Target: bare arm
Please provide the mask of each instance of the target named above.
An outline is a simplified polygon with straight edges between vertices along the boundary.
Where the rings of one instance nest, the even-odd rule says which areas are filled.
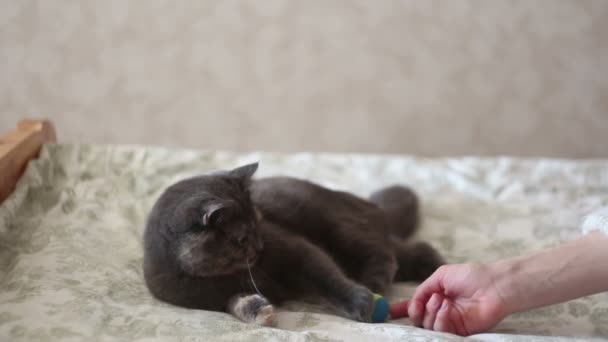
[[[608,259],[608,236],[596,231],[579,239],[560,246],[529,255],[505,260],[497,262],[492,265],[493,273],[497,275],[496,282],[499,293],[506,303],[508,313],[517,312],[552,304],[558,303],[608,290],[608,267],[606,263]]]
[[[593,231],[588,235],[560,246],[524,256],[512,258],[488,264],[464,264],[443,266],[417,288],[416,292],[408,304],[409,315],[415,325],[435,330],[467,335],[488,330],[512,313],[557,303],[608,290],[608,268],[605,263],[608,258],[608,236],[598,231]]]

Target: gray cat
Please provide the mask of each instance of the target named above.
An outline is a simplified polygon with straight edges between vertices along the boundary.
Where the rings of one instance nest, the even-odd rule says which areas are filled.
[[[369,202],[346,192],[330,190],[307,181],[284,177],[251,179],[258,167],[257,163],[227,171],[186,179],[171,186],[161,195],[149,215],[144,236],[144,276],[150,292],[159,299],[175,305],[199,309],[230,312],[243,321],[267,325],[274,324],[274,306],[288,300],[320,298],[333,304],[345,317],[362,322],[369,321],[373,304],[373,293],[384,293],[393,281],[422,281],[443,263],[442,258],[427,243],[406,241],[414,231],[418,220],[418,207],[416,195],[407,188],[395,186],[384,189],[372,195]]]

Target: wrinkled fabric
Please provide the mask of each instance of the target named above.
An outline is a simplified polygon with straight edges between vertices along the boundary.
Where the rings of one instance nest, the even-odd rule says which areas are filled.
[[[442,252],[450,262],[491,261],[553,246],[581,235],[581,223],[585,216],[608,205],[608,160],[580,161],[496,158],[457,158],[429,159],[401,156],[318,154],[228,153],[142,147],[58,144],[45,146],[40,158],[30,163],[16,190],[0,207],[0,340],[80,341],[88,339],[138,341],[379,341],[406,340],[563,341],[608,337],[608,294],[601,294],[510,316],[490,333],[464,338],[411,327],[408,319],[395,320],[389,324],[363,324],[336,317],[318,307],[301,303],[291,303],[279,309],[277,329],[242,323],[228,314],[181,308],[156,301],[147,290],[142,277],[142,235],[146,214],[163,189],[179,179],[213,170],[230,168],[253,161],[260,161],[258,177],[283,174],[309,179],[335,189],[346,190],[365,196],[383,186],[398,183],[412,186],[421,195],[423,224],[417,238],[426,239]],[[409,298],[416,284],[402,283],[394,286],[386,296],[393,302]]]
[[[608,235],[608,207],[597,210],[594,212],[587,216],[582,227],[584,235],[594,231],[599,231],[607,235]]]

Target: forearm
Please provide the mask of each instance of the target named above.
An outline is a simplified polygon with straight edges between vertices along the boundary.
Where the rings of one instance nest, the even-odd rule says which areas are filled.
[[[595,232],[572,242],[537,253],[496,262],[490,266],[495,272],[497,290],[507,304],[507,310],[508,314],[557,303],[608,290],[608,236],[599,232]]]

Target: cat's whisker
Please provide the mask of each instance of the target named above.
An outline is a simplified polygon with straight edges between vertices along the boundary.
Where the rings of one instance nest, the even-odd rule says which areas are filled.
[[[249,261],[249,259],[246,259],[248,270],[251,281],[251,282],[257,293],[261,296],[263,296],[259,290],[256,285],[252,274],[251,267]]]

